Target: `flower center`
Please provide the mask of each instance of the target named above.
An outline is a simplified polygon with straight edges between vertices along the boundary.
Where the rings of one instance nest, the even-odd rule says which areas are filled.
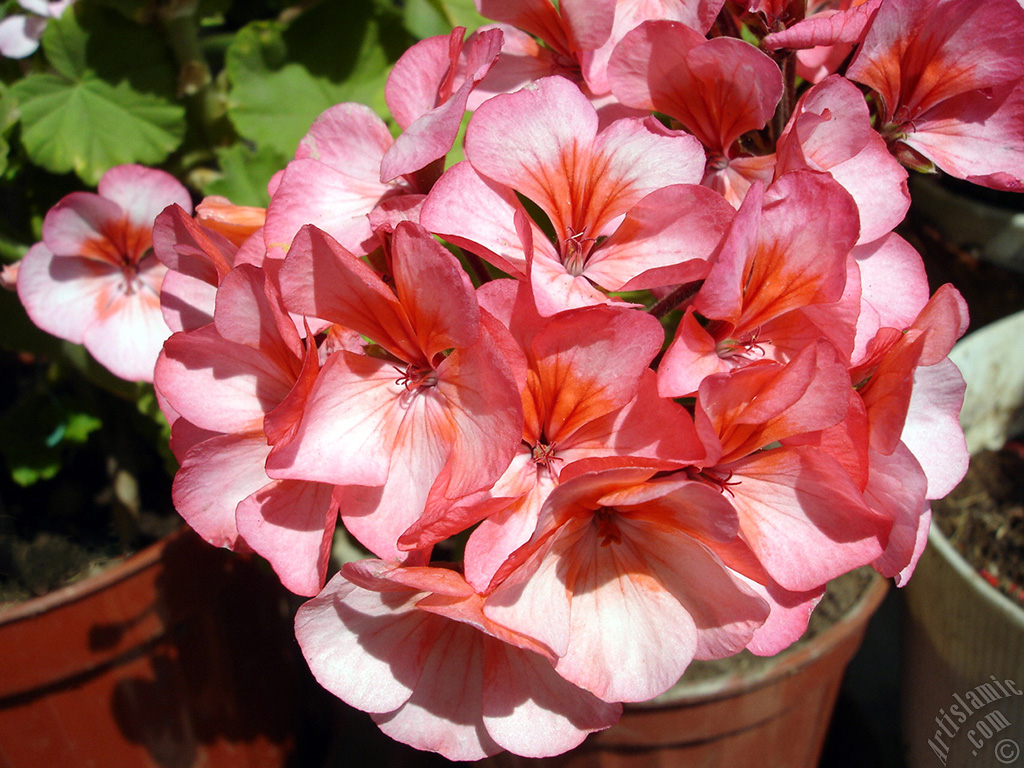
[[[532,461],[539,466],[547,466],[556,461],[562,461],[561,458],[555,455],[555,443],[549,443],[540,442],[532,448]]]
[[[586,226],[578,234],[569,226],[568,231],[569,235],[563,240],[563,264],[570,275],[579,276],[584,271],[590,251],[595,239],[586,237]]]
[[[601,539],[600,543],[602,547],[606,547],[612,544],[620,544],[622,540],[620,531],[615,521],[615,510],[606,507],[602,507],[595,511],[593,519],[597,526],[597,534]]]
[[[431,368],[421,368],[413,364],[409,364],[406,368],[402,376],[396,380],[396,384],[403,387],[409,392],[415,392],[421,389],[437,386],[438,378],[436,371]],[[400,370],[396,366],[396,370]]]
[[[751,360],[765,357],[766,353],[763,344],[768,342],[758,342],[759,328],[751,334],[738,338],[726,338],[716,344],[716,352],[720,358],[725,359],[736,357]]]

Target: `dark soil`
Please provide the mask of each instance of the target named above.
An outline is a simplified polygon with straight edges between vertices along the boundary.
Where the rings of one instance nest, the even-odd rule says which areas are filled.
[[[95,411],[103,417],[104,427],[82,444],[69,446],[61,450],[61,467],[55,476],[24,487],[15,482],[0,456],[0,607],[42,595],[91,575],[158,540],[183,524],[170,502],[171,476],[165,456],[158,449],[157,427],[130,404],[111,394],[97,391]],[[37,364],[27,364],[0,350],[0,403],[12,403]]]
[[[987,581],[1011,598],[1024,606],[1024,442],[1013,441],[1000,451],[985,451],[973,456],[966,477],[956,489],[944,499],[933,503],[933,516],[940,529],[963,556]]]

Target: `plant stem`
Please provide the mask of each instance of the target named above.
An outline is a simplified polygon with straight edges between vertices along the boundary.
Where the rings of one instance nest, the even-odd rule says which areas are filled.
[[[699,280],[680,285],[670,293],[647,310],[653,316],[659,319],[679,306],[693,298],[703,284],[703,280]]]
[[[223,101],[215,89],[209,65],[200,45],[196,12],[197,8],[195,0],[172,0],[160,7],[158,16],[179,69],[178,89],[180,96],[186,98],[198,121],[207,146],[211,147],[221,142],[226,133],[226,114]]]

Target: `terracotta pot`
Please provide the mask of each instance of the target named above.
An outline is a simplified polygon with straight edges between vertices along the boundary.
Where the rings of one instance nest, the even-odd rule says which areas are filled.
[[[290,612],[275,578],[255,561],[210,547],[188,530],[182,530],[96,576],[0,613],[0,764],[4,768],[184,768],[197,767],[269,768],[283,764],[294,739],[296,661],[290,629]]]
[[[495,765],[571,768],[781,768],[814,768],[818,763],[845,669],[861,644],[869,620],[888,591],[888,582],[875,575],[854,605],[838,621],[806,643],[777,655],[753,672],[742,672],[688,684],[686,679],[662,697],[642,705],[628,705],[619,724],[591,736],[578,749],[558,757],[533,761],[505,754],[494,758]]]
[[[903,644],[903,727],[909,767],[924,768],[938,765],[995,768],[1024,761],[1024,697],[1005,685],[1011,680],[1017,690],[1024,691],[1024,609],[985,581],[936,527],[932,526],[927,547],[907,588]],[[1007,438],[1024,430],[1024,369],[1018,356],[1024,331],[1024,311],[968,335],[949,355],[963,372],[967,388],[961,419],[970,452],[1001,449]]]

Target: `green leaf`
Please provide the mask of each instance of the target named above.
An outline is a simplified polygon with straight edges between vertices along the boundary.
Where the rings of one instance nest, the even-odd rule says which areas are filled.
[[[180,145],[185,133],[185,110],[175,99],[175,72],[163,42],[153,29],[139,26],[106,9],[90,6],[78,9],[48,23],[42,42],[45,54],[56,73],[33,73],[11,86],[11,95],[17,100],[22,122],[22,143],[31,161],[55,173],[75,172],[85,182],[93,186],[108,168],[123,163],[159,164]]]
[[[23,130],[22,142],[33,161],[54,173],[73,171],[87,184],[95,185],[106,170],[116,165],[133,162],[148,165],[158,165],[180,144],[185,132],[184,108],[165,99],[133,90],[126,82],[113,85],[93,75],[86,75],[80,82],[72,82],[50,74],[34,74],[13,86],[21,105]]]
[[[448,34],[455,26],[463,26],[470,32],[489,21],[478,13],[473,0],[406,0],[403,9],[403,21],[407,29],[419,39],[437,35]]]
[[[272,175],[283,168],[288,161],[288,157],[269,147],[253,149],[241,143],[222,148],[217,148],[216,152],[222,173],[216,175],[209,181],[202,184],[201,190],[204,195],[222,195],[238,205],[266,206],[270,203],[267,185]]]
[[[91,433],[101,428],[103,423],[101,419],[91,414],[85,413],[70,413],[67,418],[64,425],[63,438],[64,441],[77,444],[84,444]]]
[[[85,442],[89,433],[103,426],[98,418],[90,414],[71,409],[51,393],[31,389],[17,399],[0,420],[0,451],[4,454],[14,482],[24,486],[53,477],[61,469],[64,444]]]
[[[289,158],[315,118],[327,108],[344,101],[362,102],[385,115],[383,88],[389,68],[411,41],[394,12],[364,1],[350,2],[323,2],[298,17],[288,26],[275,21],[250,23],[238,33],[227,52],[226,67],[231,84],[228,108],[229,116],[239,134],[255,143],[258,149],[269,148]]]
[[[170,50],[155,27],[136,24],[111,11],[89,5],[75,6],[76,13],[67,13],[48,23],[42,39],[42,43],[47,59],[58,72],[71,80],[80,80],[90,72],[113,84],[127,81],[135,90],[172,99],[176,98],[177,70]]]

